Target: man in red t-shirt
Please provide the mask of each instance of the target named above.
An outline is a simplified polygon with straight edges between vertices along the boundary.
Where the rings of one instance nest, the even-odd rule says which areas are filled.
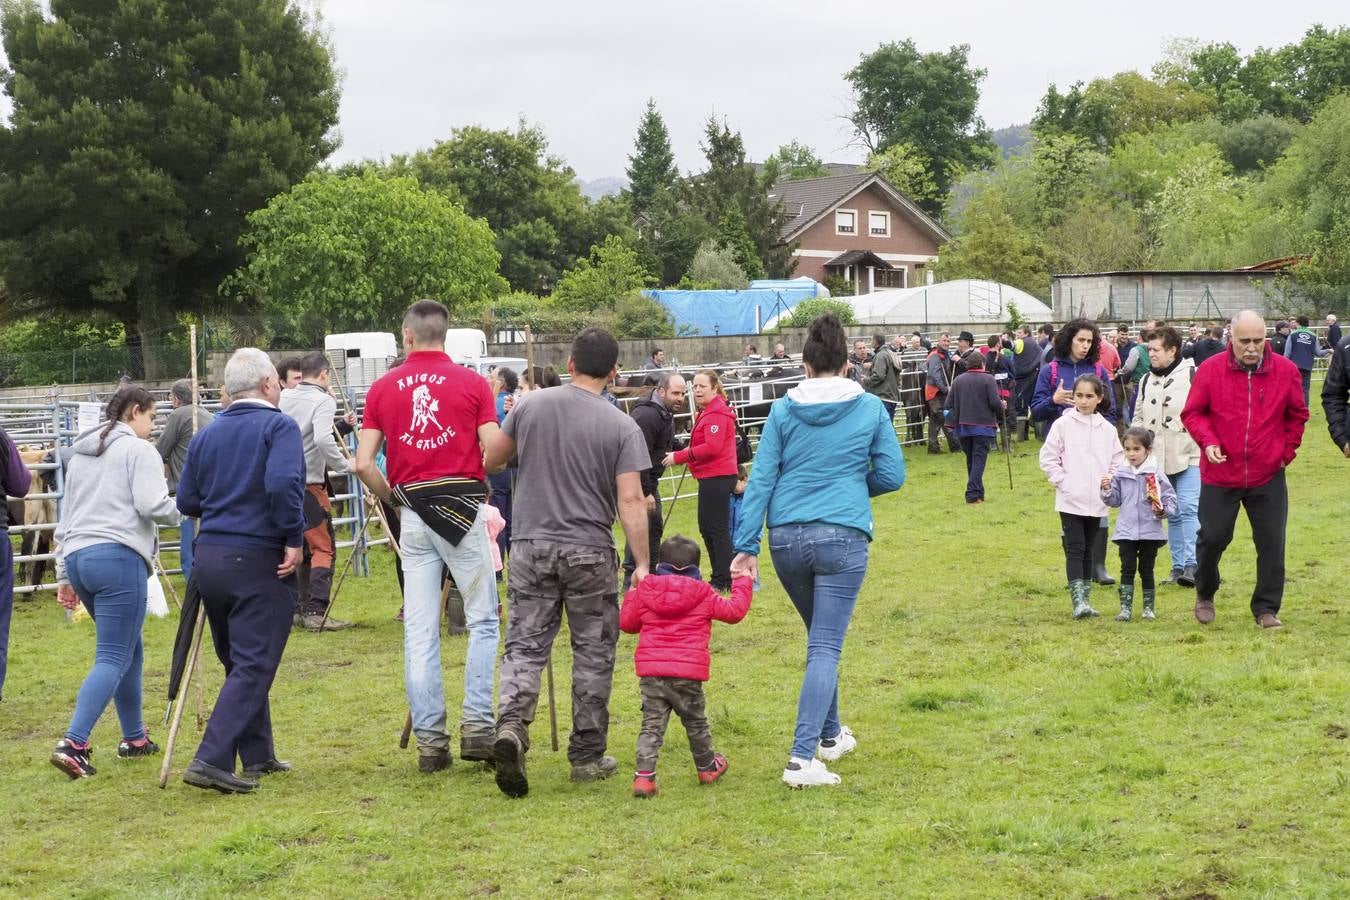
[[[498,430],[494,399],[485,378],[453,362],[443,349],[449,320],[445,307],[433,300],[414,302],[404,317],[402,332],[408,360],[376,381],[368,391],[355,465],[359,477],[380,500],[399,506],[401,556],[404,573],[404,640],[406,688],[422,772],[435,772],[451,764],[439,646],[440,592],[443,566],[448,568],[464,600],[468,639],[461,732],[462,759],[491,760],[495,728],[493,685],[499,633],[497,590],[483,508],[486,497],[483,446]],[[387,479],[374,462],[381,444],[385,449]]]

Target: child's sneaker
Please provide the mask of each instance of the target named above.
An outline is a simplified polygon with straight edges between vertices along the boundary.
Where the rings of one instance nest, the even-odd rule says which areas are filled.
[[[148,734],[136,741],[122,740],[117,747],[117,755],[121,758],[130,758],[154,755],[160,753],[160,747],[148,738]]]
[[[655,797],[658,793],[658,787],[656,783],[656,776],[654,772],[652,773],[637,773],[634,779],[632,788],[634,797],[639,798],[650,798]]]
[[[841,777],[829,771],[819,759],[804,760],[792,757],[783,772],[782,779],[789,787],[796,788],[823,785],[837,785],[841,783]]]
[[[87,743],[82,746],[63,738],[57,744],[50,758],[51,763],[73,779],[86,778],[96,774],[96,770],[90,763],[91,750]]]
[[[840,733],[833,738],[822,739],[819,745],[817,753],[820,759],[828,762],[835,761],[854,750],[857,745],[857,741],[849,727],[842,725]]]
[[[701,784],[710,784],[715,782],[724,774],[728,767],[728,761],[724,755],[716,753],[709,767],[705,769],[698,769],[698,778]]]

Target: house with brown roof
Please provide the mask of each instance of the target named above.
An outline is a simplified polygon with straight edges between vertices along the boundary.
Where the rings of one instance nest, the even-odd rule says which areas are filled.
[[[804,275],[823,282],[830,276],[842,277],[854,284],[854,293],[859,295],[886,288],[903,288],[928,283],[931,266],[936,259],[939,246],[951,239],[950,234],[878,173],[856,172],[775,184],[770,194],[770,201],[783,204],[784,216],[780,244],[794,244],[795,275]]]

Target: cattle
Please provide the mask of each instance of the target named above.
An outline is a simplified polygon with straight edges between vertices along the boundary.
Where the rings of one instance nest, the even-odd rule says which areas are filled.
[[[6,498],[11,527],[19,526],[54,525],[57,520],[57,505],[55,499],[35,497],[31,499]],[[54,550],[54,532],[50,527],[39,530],[26,530],[22,532],[19,554],[23,556],[51,554]],[[25,563],[23,569],[16,573],[16,583],[26,583],[33,586],[41,585],[50,560],[35,560]],[[55,470],[43,468],[35,469],[28,496],[55,493]],[[56,453],[49,448],[36,448],[25,446],[19,448],[21,459],[30,469],[38,465],[52,463]]]

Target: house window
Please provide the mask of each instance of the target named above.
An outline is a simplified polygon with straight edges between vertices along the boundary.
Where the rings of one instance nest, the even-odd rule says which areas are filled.
[[[906,288],[907,270],[902,266],[892,269],[876,269],[874,285],[877,289],[888,288]]]
[[[857,234],[856,222],[857,218],[856,211],[840,209],[836,211],[836,234]]]
[[[890,234],[890,212],[885,212],[871,211],[869,214],[869,232],[871,236],[888,237]]]

